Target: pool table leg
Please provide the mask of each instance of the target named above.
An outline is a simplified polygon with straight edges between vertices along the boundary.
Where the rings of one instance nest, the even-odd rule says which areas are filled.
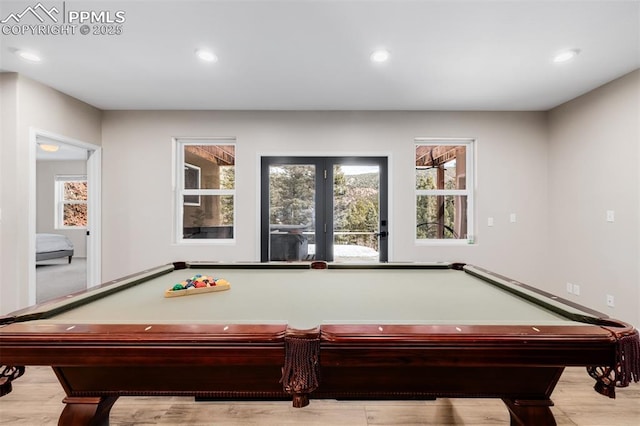
[[[503,398],[503,401],[509,410],[511,422],[510,423],[511,426],[526,426],[530,425],[551,426],[556,426],[557,424],[553,415],[549,407],[553,405],[552,401],[548,399],[540,400],[529,400],[509,399]]]
[[[97,397],[71,397],[67,396],[63,401],[66,405],[59,419],[58,426],[76,425],[97,426],[107,426],[109,423],[109,414],[112,407],[118,398],[118,396]]]
[[[309,403],[309,394],[307,393],[296,393],[292,394],[292,406],[295,408],[300,408],[305,407],[310,404]]]

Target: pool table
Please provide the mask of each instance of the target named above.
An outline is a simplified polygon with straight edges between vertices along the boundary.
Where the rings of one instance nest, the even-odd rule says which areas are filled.
[[[624,386],[639,378],[638,332],[631,326],[591,310],[478,267],[445,263],[327,264],[322,262],[302,263],[254,263],[176,262],[106,283],[101,286],[18,311],[0,318],[0,364],[6,366],[51,365],[67,395],[59,425],[108,424],[109,411],[119,396],[146,395],[192,395],[199,399],[232,400],[291,400],[295,407],[303,407],[316,398],[349,399],[433,399],[437,397],[501,398],[510,412],[512,425],[554,425],[550,396],[565,366],[586,366],[598,391],[613,398],[615,385]],[[165,298],[165,290],[198,273],[228,280],[230,290]]]

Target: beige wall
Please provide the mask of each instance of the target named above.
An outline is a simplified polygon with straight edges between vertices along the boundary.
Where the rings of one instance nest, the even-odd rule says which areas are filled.
[[[550,263],[549,275],[552,285],[550,290],[558,294],[566,294],[566,283],[578,284],[581,289],[580,296],[570,295],[571,299],[620,319],[640,325],[640,77],[640,71],[636,71],[552,110],[549,114],[549,207]],[[615,223],[606,222],[606,210],[615,211]],[[606,294],[615,296],[615,309],[606,305]]]
[[[19,166],[15,160],[16,156],[16,144],[11,142],[16,140],[17,124],[17,74],[0,73],[0,211],[0,315],[17,306],[18,294],[18,287],[3,278],[8,274],[15,279],[17,274],[10,263],[15,261],[14,247],[18,244],[19,236],[16,228],[10,225],[16,223],[20,214],[18,210],[11,207],[9,200],[15,199],[15,187],[13,183]],[[9,181],[13,185],[8,185]]]
[[[55,224],[55,210],[56,206],[55,191],[55,179],[56,175],[86,175],[87,171],[87,161],[37,161],[36,172],[36,233],[54,233],[67,236],[73,244],[74,248],[74,257],[86,258],[86,229],[56,229]]]
[[[519,279],[536,282],[545,275],[540,265],[546,257],[547,201],[547,126],[545,113],[442,112],[254,112],[176,111],[106,111],[103,117],[103,279],[107,280],[148,267],[176,260],[259,260],[259,155],[388,155],[390,159],[390,223],[391,259],[398,261],[459,261],[479,264]],[[172,137],[236,137],[236,199],[236,245],[180,246],[173,244]],[[415,245],[414,142],[415,137],[460,137],[477,139],[478,191],[476,245],[440,246]],[[489,229],[486,225],[488,216],[495,217],[495,226]],[[509,213],[516,213],[519,221],[509,224]]]
[[[28,262],[35,254],[30,252],[28,245],[29,239],[29,230],[30,192],[35,182],[29,182],[35,163],[31,165],[29,159],[30,129],[36,129],[97,145],[101,145],[101,126],[102,112],[96,108],[25,77],[11,73],[1,73],[0,78],[2,93],[3,116],[1,136],[2,156],[0,156],[2,178],[0,182],[0,206],[2,210],[2,220],[0,224],[0,269],[2,273],[0,287],[0,315],[25,306],[28,306]]]

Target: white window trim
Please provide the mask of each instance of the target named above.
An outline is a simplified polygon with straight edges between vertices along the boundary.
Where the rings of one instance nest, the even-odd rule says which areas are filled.
[[[237,229],[236,223],[237,211],[237,193],[235,187],[233,190],[225,189],[184,189],[184,169],[185,165],[196,168],[197,166],[186,163],[184,159],[184,147],[210,144],[215,145],[231,145],[236,146],[236,139],[233,137],[213,137],[209,138],[189,137],[175,137],[172,141],[174,156],[173,178],[174,204],[174,243],[177,245],[224,245],[235,244]],[[233,238],[187,239],[183,238],[183,195],[231,195],[234,199],[233,222]],[[237,167],[237,155],[236,155],[234,167]]]
[[[476,138],[421,138],[414,138],[413,163],[413,169],[415,170],[415,154],[417,146],[432,145],[457,146],[466,145],[466,189],[462,190],[423,190],[415,189],[416,184],[415,175],[415,171],[413,181],[414,189],[414,227],[416,224],[417,200],[418,196],[431,195],[442,195],[467,196],[467,238],[451,239],[430,239],[424,238],[418,239],[414,231],[414,239],[415,245],[442,245],[446,246],[455,245],[463,245],[476,244],[475,227],[475,181],[476,165],[475,158]]]
[[[64,204],[83,204],[88,206],[88,200],[81,201],[79,200],[64,200],[64,193],[63,186],[65,182],[83,182],[87,183],[87,175],[56,175],[54,179],[55,186],[54,191],[55,201],[54,224],[54,229],[59,230],[76,230],[87,229],[87,226],[67,226],[63,224],[64,214]]]

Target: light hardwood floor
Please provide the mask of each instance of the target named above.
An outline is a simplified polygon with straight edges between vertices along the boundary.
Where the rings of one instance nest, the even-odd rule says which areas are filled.
[[[111,413],[111,425],[127,426],[140,425],[356,425],[509,425],[509,418],[507,410],[500,400],[482,399],[441,399],[421,402],[403,401],[373,402],[354,401],[312,400],[310,406],[300,409],[291,408],[291,402],[194,402],[192,398],[180,397],[127,397],[118,399]],[[617,398],[613,400],[599,395],[592,389],[593,381],[583,368],[567,368],[552,396],[555,405],[552,410],[559,425],[604,426],[640,426],[640,384],[633,384],[627,388],[618,390]],[[0,399],[0,424],[22,426],[55,425],[63,406],[61,402],[64,393],[53,372],[47,367],[28,367],[25,375],[14,382],[14,392]]]

